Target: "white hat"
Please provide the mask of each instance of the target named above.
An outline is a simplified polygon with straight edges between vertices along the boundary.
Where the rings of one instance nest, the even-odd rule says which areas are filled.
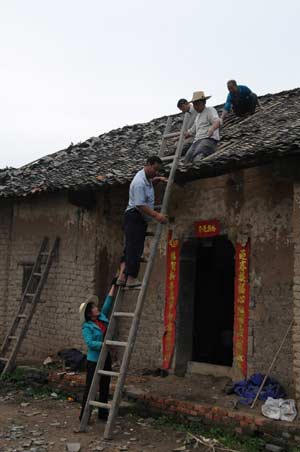
[[[206,100],[210,98],[212,96],[205,96],[205,93],[202,91],[197,91],[193,93],[193,97],[191,101],[189,102],[195,102],[201,100]]]
[[[90,303],[98,304],[98,297],[95,295],[90,295],[85,302],[80,305],[79,309],[80,323],[82,324],[86,321],[85,317],[85,313],[87,305]]]

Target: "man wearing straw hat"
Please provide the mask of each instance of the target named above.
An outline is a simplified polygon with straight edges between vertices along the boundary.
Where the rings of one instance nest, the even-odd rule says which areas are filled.
[[[197,91],[193,93],[193,97],[191,101],[197,113],[193,126],[185,133],[186,138],[191,136],[195,137],[193,143],[188,150],[184,158],[184,163],[190,163],[194,161],[198,161],[207,156],[215,152],[220,138],[219,134],[220,120],[219,116],[215,108],[211,107],[206,107],[206,100],[212,96],[205,96],[204,91]]]
[[[86,383],[83,398],[81,412],[79,418],[81,420],[98,360],[100,354],[109,320],[109,314],[112,307],[116,278],[114,278],[112,282],[111,288],[103,304],[101,311],[99,311],[98,304],[98,297],[95,295],[90,295],[85,302],[81,304],[79,310],[80,322],[82,325],[82,331],[83,337],[88,349],[87,358],[87,366]],[[100,402],[107,403],[108,399],[110,382],[110,376],[101,376],[99,386]],[[99,408],[98,413],[98,418],[100,419],[107,420],[108,412],[105,408]],[[104,370],[111,370],[111,355],[108,353],[105,363]]]

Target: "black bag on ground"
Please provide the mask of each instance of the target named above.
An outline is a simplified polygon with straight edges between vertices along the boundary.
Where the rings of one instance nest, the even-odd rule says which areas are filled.
[[[84,369],[86,365],[86,356],[82,352],[78,350],[73,348],[74,349],[65,349],[58,352],[58,356],[63,360],[64,360],[66,366],[71,368],[72,371],[77,371],[84,370]]]

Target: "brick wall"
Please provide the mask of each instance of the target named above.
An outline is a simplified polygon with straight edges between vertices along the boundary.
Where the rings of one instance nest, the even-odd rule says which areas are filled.
[[[48,236],[52,243],[56,235],[60,237],[59,257],[54,260],[41,296],[41,301],[38,305],[20,355],[23,359],[40,360],[51,354],[56,354],[59,349],[67,347],[83,347],[78,316],[78,307],[88,293],[94,293],[95,275],[95,213],[84,211],[68,203],[66,197],[58,195],[25,200],[14,204],[14,226],[11,239],[11,254],[9,272],[7,302],[7,317],[9,322],[13,318],[20,302],[24,263],[34,262],[43,237]]]
[[[236,174],[187,183],[183,186],[175,186],[171,199],[170,216],[176,218],[172,226],[177,237],[182,238],[193,234],[193,224],[196,220],[216,218],[221,221],[223,234],[227,234],[234,246],[239,239],[249,238],[251,243],[250,268],[250,284],[251,290],[249,332],[248,375],[254,372],[265,372],[279,344],[292,315],[293,248],[292,243],[292,184],[286,179],[275,177],[270,167],[242,171]],[[162,352],[163,321],[165,281],[166,227],[161,241],[143,313],[131,364],[131,368],[155,368],[161,366]],[[99,267],[104,273],[100,290],[107,286],[110,277],[113,273],[122,249],[122,238],[121,229],[123,212],[127,201],[127,187],[111,190],[104,194],[99,194],[99,202],[97,222],[97,255],[99,262]],[[291,338],[289,338],[273,372],[291,394],[293,377],[291,368],[292,358]],[[134,305],[135,297],[127,294],[124,300],[124,308],[131,310]],[[108,270],[106,262],[110,263]]]
[[[11,243],[10,239],[12,228],[12,209],[10,203],[6,202],[2,202],[0,206],[0,257],[1,255],[0,264],[0,341],[2,341],[5,333],[6,325],[7,294],[8,286],[7,287],[9,269],[10,247]]]
[[[298,408],[299,410],[300,390],[300,184],[296,183],[294,186],[294,201],[293,210],[294,254],[294,284],[293,288],[294,306],[293,312],[294,314],[294,323],[292,332],[294,357],[293,361],[293,365],[295,389],[298,402]]]
[[[64,347],[77,347],[84,350],[77,313],[79,304],[85,299],[86,294],[96,292],[103,299],[108,289],[110,279],[114,274],[122,250],[123,240],[121,229],[124,209],[127,203],[128,185],[97,193],[97,208],[87,212],[69,204],[66,197],[62,195],[45,196],[15,203],[8,285],[8,318],[12,318],[20,301],[22,277],[22,261],[33,261],[43,236],[48,234],[52,239],[58,234],[61,238],[59,257],[54,263],[42,296],[43,303],[39,305],[23,348],[26,357],[42,358]],[[233,244],[242,238],[249,238],[251,242],[250,271],[251,302],[250,306],[248,372],[265,372],[292,316],[293,296],[293,255],[292,232],[293,198],[292,184],[288,180],[275,177],[270,167],[258,169],[250,169],[230,175],[187,183],[183,186],[175,186],[171,199],[170,216],[175,218],[173,231],[180,239],[193,234],[193,224],[196,220],[216,218],[221,221],[223,234],[227,234]],[[166,227],[161,241],[144,310],[132,361],[131,368],[153,368],[161,366],[165,279]],[[289,337],[273,374],[290,390],[292,386],[292,341]],[[124,308],[129,308],[133,302],[131,294],[124,302]],[[5,305],[2,299],[0,309],[4,310]]]
[[[234,246],[239,239],[249,238],[251,243],[250,266],[250,283],[251,291],[249,333],[248,373],[265,372],[279,344],[292,315],[293,248],[292,243],[292,184],[286,179],[275,178],[270,168],[265,167],[258,169],[250,169],[232,175],[192,182],[180,187],[175,187],[171,202],[170,216],[175,217],[174,230],[176,237],[181,238],[193,235],[193,222],[197,220],[218,218],[222,225],[222,233],[227,234]],[[139,366],[145,363],[161,365],[161,347],[164,289],[165,253],[166,235],[161,242],[160,254],[153,277],[153,285],[156,289],[149,292],[144,315],[148,328],[153,330],[147,347],[140,348],[137,358]],[[291,339],[289,337],[272,374],[279,379],[289,392],[292,392],[292,354]],[[143,337],[137,345],[137,349],[143,342]],[[140,334],[146,335],[148,331],[144,330]]]

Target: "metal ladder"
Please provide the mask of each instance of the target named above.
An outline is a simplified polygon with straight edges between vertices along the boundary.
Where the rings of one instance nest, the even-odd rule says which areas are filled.
[[[159,243],[163,226],[158,222],[155,234],[148,234],[153,237],[141,287],[137,289],[133,289],[119,288],[116,297],[112,310],[109,324],[99,358],[97,364],[82,418],[79,431],[83,432],[86,431],[91,413],[92,407],[104,408],[108,409],[109,413],[107,422],[104,433],[104,439],[111,439],[114,422],[118,412],[125,380],[137,334],[143,306],[153,267],[155,257]],[[172,161],[172,164],[161,208],[161,213],[166,214],[176,171],[182,151],[184,140],[184,135],[189,117],[187,112],[184,117],[176,150],[175,155],[166,157],[163,157],[165,148],[166,140],[178,135],[178,133],[169,133],[172,118],[169,117],[163,137],[159,154],[163,161]],[[99,380],[103,375],[107,376],[116,377],[117,381],[112,401],[108,403],[104,403],[96,401],[96,396],[99,385]],[[123,349],[124,351],[119,372],[110,371],[104,370],[105,361],[110,347],[117,347]],[[114,340],[114,336],[117,325],[117,319],[131,318],[132,320],[127,341],[122,341]],[[124,297],[134,290],[138,290],[138,295],[134,312],[123,312],[121,307]]]
[[[0,365],[2,361],[2,372],[0,369],[0,378],[8,372],[10,372],[14,367],[17,354],[25,337],[29,327],[41,294],[42,290],[47,278],[52,262],[53,258],[57,251],[59,243],[59,238],[56,238],[51,249],[49,249],[49,240],[46,236],[43,240],[32,270],[31,274],[24,290],[16,316],[5,338],[0,350]]]

